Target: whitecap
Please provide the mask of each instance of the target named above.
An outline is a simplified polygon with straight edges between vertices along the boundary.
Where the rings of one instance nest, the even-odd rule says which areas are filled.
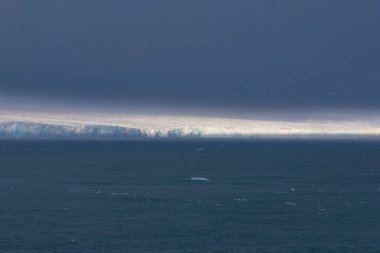
[[[238,198],[236,199],[234,200],[236,201],[241,202],[245,202],[248,200],[245,198]]]

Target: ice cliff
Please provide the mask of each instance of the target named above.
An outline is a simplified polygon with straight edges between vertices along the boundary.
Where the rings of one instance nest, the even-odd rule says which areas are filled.
[[[90,114],[36,113],[0,111],[0,139],[25,138],[81,139],[117,139],[140,138],[255,138],[260,137],[289,138],[335,138],[380,137],[380,121],[302,121],[298,122],[290,121],[278,121],[237,119],[202,117],[169,116],[149,115],[124,115]]]

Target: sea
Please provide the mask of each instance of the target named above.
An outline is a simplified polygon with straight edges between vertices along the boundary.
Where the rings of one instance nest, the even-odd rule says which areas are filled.
[[[324,140],[252,140],[248,141],[228,140],[217,140],[147,141],[137,140],[120,142],[114,141],[0,141],[0,253],[17,252],[76,252],[80,253],[121,252],[206,252],[291,253],[380,253],[380,142],[361,140],[332,141]]]

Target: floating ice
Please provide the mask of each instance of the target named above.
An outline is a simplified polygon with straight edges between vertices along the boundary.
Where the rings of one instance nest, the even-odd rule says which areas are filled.
[[[236,201],[241,202],[245,202],[248,200],[245,198],[238,198],[236,199],[234,200]]]
[[[110,196],[126,196],[130,194],[126,192],[117,193],[119,192],[115,192],[110,194],[112,195]]]
[[[193,181],[210,181],[210,179],[203,177],[191,177],[190,180]]]

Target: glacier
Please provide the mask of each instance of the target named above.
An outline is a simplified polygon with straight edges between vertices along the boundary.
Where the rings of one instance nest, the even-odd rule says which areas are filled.
[[[0,123],[0,137],[19,138],[57,138],[55,137],[64,138],[75,138],[82,137],[80,138],[112,137],[117,138],[131,136],[129,137],[138,136],[143,136],[143,133],[138,129],[129,129],[121,127],[110,126],[92,125],[56,125],[40,123],[20,122],[6,122],[4,123]]]
[[[353,120],[337,121],[292,121],[237,119],[209,117],[179,116],[167,115],[134,115],[90,113],[52,113],[5,111],[0,111],[0,139],[104,139],[163,138],[167,139],[180,138],[376,138],[380,137],[380,121],[357,121]]]
[[[168,138],[185,137],[194,138],[202,136],[199,131],[189,132],[184,133],[182,129],[172,129],[166,132],[158,130],[147,131],[143,129],[112,126],[100,125],[84,125],[80,124],[76,125],[57,125],[41,123],[19,122],[2,122],[0,125],[0,138],[58,138],[62,139],[69,138],[67,139],[84,138],[107,138],[114,139],[137,138],[164,138],[162,137]]]

